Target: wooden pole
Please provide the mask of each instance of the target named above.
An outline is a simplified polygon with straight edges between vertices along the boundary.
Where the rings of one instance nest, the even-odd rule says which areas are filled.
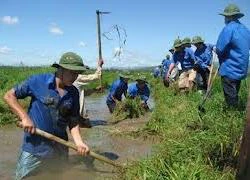
[[[97,41],[98,45],[98,51],[99,59],[102,59],[102,54],[101,39],[101,33],[100,20],[100,16],[101,12],[98,10],[96,11],[97,17],[97,35],[98,39],[97,37],[98,43]]]
[[[100,19],[100,13],[102,13],[98,10],[96,10],[97,20],[97,38],[98,52],[98,56],[99,60],[102,59],[102,53],[101,38],[101,34]],[[103,92],[102,83],[102,76],[101,74],[100,80],[100,84],[101,92]]]
[[[250,95],[248,98],[247,108],[246,106],[247,111],[246,118],[246,122],[244,130],[241,144],[240,149],[238,161],[237,167],[236,180],[249,180],[250,178],[250,173],[249,169],[250,165]]]
[[[216,55],[213,51],[213,54],[211,64],[209,76],[207,84],[207,91],[209,88],[211,83],[212,71],[213,73],[214,60]]]
[[[44,137],[53,141],[55,141],[68,147],[76,151],[77,151],[77,146],[71,142],[64,140],[56,136],[39,129],[40,128],[36,128],[35,133],[36,134],[40,136]],[[90,151],[89,155],[94,158],[109,164],[117,167],[121,167],[122,166],[109,159],[105,157],[95,153],[95,152]]]
[[[98,10],[96,10],[97,20],[97,38],[98,52],[99,60],[102,59],[102,51],[101,36],[101,30],[100,19],[100,15],[103,14],[108,14],[111,12],[102,12]],[[102,75],[100,78],[100,84],[101,90],[103,93],[102,80]]]
[[[52,134],[46,132],[38,128],[35,128],[35,134],[46,138],[53,141],[57,142],[66,146],[76,151],[77,151],[77,146],[73,143],[60,138]],[[90,151],[89,154],[92,157],[99,160],[111,165],[115,166],[116,167],[123,167],[122,165],[118,164],[115,162],[107,158],[92,151]],[[18,120],[17,125],[18,127],[22,127],[22,123],[19,121]]]

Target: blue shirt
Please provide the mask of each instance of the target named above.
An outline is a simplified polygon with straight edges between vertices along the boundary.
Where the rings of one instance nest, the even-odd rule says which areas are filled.
[[[167,72],[168,72],[170,65],[173,61],[169,59],[165,59],[162,64],[163,68],[162,73],[162,77],[165,78]]]
[[[141,100],[142,100],[146,103],[148,100],[150,95],[150,91],[148,86],[146,83],[143,89],[139,89],[137,83],[130,83],[128,87],[128,95],[133,98],[138,97],[136,96],[140,96]]]
[[[157,67],[153,70],[153,74],[155,78],[160,76],[161,72],[159,67]]]
[[[213,48],[214,46],[210,44],[204,44],[204,46],[200,49],[196,49],[195,53],[193,54],[195,54],[196,62],[200,67],[204,69],[211,65],[211,61],[213,54]]]
[[[122,95],[124,94],[126,96],[128,85],[122,78],[121,78],[117,80],[112,83],[109,94],[107,98],[107,103],[115,103],[113,99],[112,100],[112,96],[116,99],[120,101],[122,100]]]
[[[182,70],[189,70],[193,68],[194,67],[195,57],[194,53],[192,49],[188,47],[185,47],[185,49],[179,52],[175,52],[173,55],[173,59],[172,63],[178,64],[176,63],[180,62],[181,64]]]
[[[36,127],[47,132],[57,136],[65,140],[68,140],[66,129],[68,125],[70,129],[71,128],[77,125],[77,121],[79,120],[79,97],[78,90],[73,86],[65,86],[65,93],[63,97],[61,97],[56,89],[55,78],[55,74],[42,74],[32,76],[22,83],[14,88],[15,94],[18,99],[22,99],[29,96],[31,99],[30,105],[28,109],[28,114],[31,119]],[[64,146],[37,135],[33,135],[25,132],[23,142],[22,149],[27,152],[31,153],[31,154],[43,157],[50,157],[54,155],[59,152],[56,150],[65,150]]]
[[[248,69],[249,58],[250,40],[250,31],[242,24],[237,20],[236,21],[232,21],[227,24],[223,29],[218,38],[216,46],[216,50],[219,60],[220,65],[220,69],[219,72],[221,76],[223,76],[227,77],[231,79],[238,80],[244,79],[246,77]]]

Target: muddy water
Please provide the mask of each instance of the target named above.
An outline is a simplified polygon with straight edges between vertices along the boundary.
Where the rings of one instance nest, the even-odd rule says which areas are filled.
[[[90,129],[81,129],[82,136],[92,150],[105,156],[121,164],[122,164],[145,157],[150,154],[152,147],[152,142],[144,140],[140,138],[134,138],[127,136],[123,136],[123,135],[142,127],[150,116],[150,113],[142,118],[136,119],[129,119],[114,125],[109,124],[109,120],[111,117],[106,106],[105,99],[106,101],[106,96],[100,96],[94,95],[86,98],[86,104],[91,122],[93,127]],[[66,179],[64,180],[73,179],[75,180],[80,179],[116,179],[117,175],[117,170],[110,165],[105,164],[97,160],[95,160],[89,157],[79,157],[74,151],[70,151],[69,162],[66,166],[58,168],[58,164],[51,169],[48,169],[26,179]],[[0,179],[13,179],[18,152],[22,141],[22,130],[13,126],[7,126],[0,128]],[[153,106],[152,100],[148,103]]]

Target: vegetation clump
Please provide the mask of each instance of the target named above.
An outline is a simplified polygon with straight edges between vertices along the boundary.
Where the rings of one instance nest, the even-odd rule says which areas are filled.
[[[141,102],[140,97],[137,97],[133,99],[129,98],[126,98],[126,99],[122,101],[117,103],[116,106],[116,107],[112,115],[112,118],[111,123],[117,123],[128,118],[139,118],[140,116],[145,114],[146,110],[141,106]]]

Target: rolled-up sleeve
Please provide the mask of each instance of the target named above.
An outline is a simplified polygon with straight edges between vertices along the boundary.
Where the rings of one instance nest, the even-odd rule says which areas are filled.
[[[24,81],[20,84],[19,84],[14,87],[15,95],[17,99],[23,99],[29,96],[32,96],[32,92],[31,87],[34,80],[35,80],[34,77],[30,77],[30,78]]]
[[[95,80],[99,79],[101,76],[101,69],[102,71],[101,67],[97,67],[97,69],[94,74],[90,74],[86,75],[79,74],[75,82],[75,83],[79,82],[81,83],[85,83]]]

